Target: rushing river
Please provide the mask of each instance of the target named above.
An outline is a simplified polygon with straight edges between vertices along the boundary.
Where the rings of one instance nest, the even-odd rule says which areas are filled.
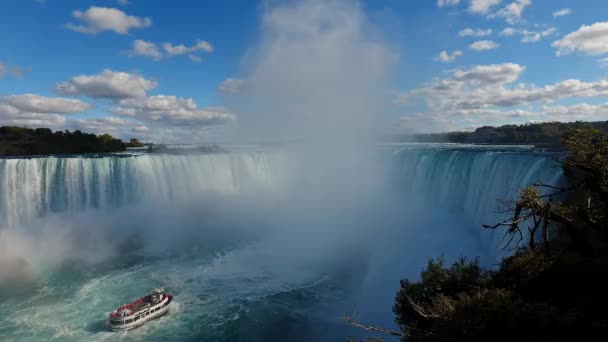
[[[502,235],[480,229],[482,223],[491,223],[503,218],[497,211],[497,200],[513,198],[520,187],[537,182],[560,183],[563,177],[548,155],[524,148],[441,145],[396,145],[380,147],[372,162],[382,167],[369,168],[356,163],[334,167],[331,159],[304,158],[295,162],[291,154],[279,149],[242,149],[229,154],[201,155],[122,155],[99,157],[0,159],[0,267],[0,292],[0,341],[85,341],[98,340],[193,341],[342,340],[350,334],[361,334],[345,325],[343,315],[357,307],[359,319],[393,328],[391,306],[400,277],[415,277],[429,257],[481,256],[483,264],[493,265],[499,255]],[[130,332],[112,333],[102,325],[108,313],[123,303],[136,299],[155,287],[163,287],[175,296],[171,313]]]

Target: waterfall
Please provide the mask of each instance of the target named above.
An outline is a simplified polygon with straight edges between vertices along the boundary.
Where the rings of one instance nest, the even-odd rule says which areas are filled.
[[[419,199],[421,204],[441,208],[456,216],[476,222],[492,223],[500,206],[500,201],[515,200],[519,190],[540,181],[550,184],[560,185],[564,182],[562,170],[556,164],[549,155],[529,151],[505,150],[482,150],[450,148],[452,149],[409,149],[396,152],[396,171],[402,192],[411,198]]]
[[[16,227],[33,219],[54,212],[112,209],[151,199],[168,201],[187,198],[206,191],[233,193],[248,190],[275,188],[288,178],[285,154],[273,152],[237,152],[232,154],[202,155],[159,155],[115,156],[98,158],[76,157],[57,157],[18,159],[0,159],[0,227]],[[408,197],[410,203],[445,211],[476,223],[490,223],[496,220],[497,199],[513,199],[519,189],[540,180],[555,184],[562,181],[562,172],[547,155],[523,151],[420,148],[396,149],[390,159],[392,174],[391,186]]]
[[[33,219],[53,212],[80,211],[95,209],[103,210],[120,207],[150,199],[169,201],[179,199],[190,198],[200,192],[211,191],[226,193],[236,193],[246,188],[251,189],[258,187],[268,188],[277,182],[281,175],[273,175],[279,162],[272,162],[266,153],[237,153],[235,154],[199,155],[161,155],[117,156],[98,158],[76,157],[63,158],[57,157],[18,159],[0,159],[0,227],[16,227]]]

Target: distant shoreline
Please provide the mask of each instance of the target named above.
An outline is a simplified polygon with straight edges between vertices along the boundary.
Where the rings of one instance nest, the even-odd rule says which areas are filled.
[[[98,135],[86,133],[79,130],[71,132],[67,130],[54,132],[48,128],[38,128],[34,129],[30,128],[11,126],[2,126],[0,129],[0,156],[4,157],[9,156],[39,156],[62,155],[93,154],[117,152],[125,151],[129,147],[142,147],[145,145],[136,139],[132,139],[128,142],[124,142],[107,134]]]
[[[581,121],[568,123],[556,122],[534,123],[523,125],[505,125],[498,127],[487,126],[481,127],[472,132],[454,132],[440,133],[396,135],[388,138],[391,142],[414,143],[448,143],[471,144],[504,145],[532,145],[538,148],[547,149],[558,151],[563,151],[561,140],[565,133],[572,129],[583,128],[591,128],[597,130],[602,133],[608,133],[608,121],[590,122],[582,122]]]

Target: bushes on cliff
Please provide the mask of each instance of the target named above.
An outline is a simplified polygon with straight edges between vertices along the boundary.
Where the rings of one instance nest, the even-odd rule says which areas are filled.
[[[605,294],[608,284],[608,214],[608,137],[595,129],[580,127],[565,133],[562,143],[568,152],[567,157],[556,160],[564,170],[570,185],[566,186],[539,183],[521,191],[519,199],[506,208],[512,213],[507,220],[485,228],[504,230],[508,245],[514,248],[514,254],[502,260],[497,270],[483,270],[477,261],[461,260],[447,267],[442,259],[430,260],[419,281],[402,280],[396,296],[394,308],[397,322],[401,328],[403,341],[459,341],[464,340],[505,341],[554,341],[582,339],[593,336],[593,340],[605,340],[608,336],[608,298]]]
[[[25,155],[70,154],[93,153],[101,153],[123,151],[126,149],[126,144],[108,134],[99,135],[84,133],[78,130],[72,132],[68,131],[61,131],[53,132],[47,128],[40,128],[34,129],[10,126],[0,127],[0,155],[8,156]]]

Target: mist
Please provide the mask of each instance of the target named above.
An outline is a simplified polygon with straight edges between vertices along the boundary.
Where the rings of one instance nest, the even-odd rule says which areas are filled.
[[[390,180],[385,158],[375,145],[376,119],[384,110],[385,95],[399,58],[366,15],[360,1],[310,1],[268,2],[261,8],[260,37],[243,58],[241,73],[244,82],[240,92],[226,99],[226,106],[238,115],[238,124],[228,134],[234,142],[272,143],[280,147],[268,148],[266,153],[275,156],[268,162],[269,184],[248,176],[248,169],[231,162],[221,172],[234,168],[232,179],[238,186],[211,186],[217,182],[224,182],[225,176],[195,168],[185,163],[183,169],[173,168],[158,170],[139,191],[146,194],[140,202],[110,209],[60,212],[34,220],[1,237],[3,243],[14,246],[6,252],[13,258],[26,258],[36,274],[48,274],[67,261],[94,263],[127,255],[154,257],[182,257],[188,255],[213,259],[212,268],[191,282],[203,288],[203,281],[222,281],[227,284],[252,283],[259,296],[310,286],[328,279],[338,282],[345,291],[340,298],[329,298],[337,304],[324,314],[327,320],[340,324],[334,315],[358,307],[362,314],[380,323],[392,324],[391,301],[404,267],[389,262],[418,254],[417,249],[405,247],[418,241],[415,216],[406,207],[403,196]],[[192,277],[193,269],[178,277]],[[169,174],[170,179],[156,178]],[[198,291],[190,286],[187,291]]]
[[[96,262],[125,252],[121,247],[127,240],[137,238],[141,244],[140,253],[151,254],[183,252],[193,245],[209,247],[210,241],[237,240],[255,236],[260,256],[257,260],[252,254],[249,261],[281,270],[318,268],[320,274],[357,254],[359,259],[369,253],[369,239],[381,229],[388,229],[400,220],[394,218],[396,202],[387,198],[385,174],[373,149],[376,116],[382,112],[383,94],[397,60],[388,43],[383,41],[358,1],[309,1],[270,2],[262,6],[259,39],[243,57],[242,72],[245,82],[241,92],[227,100],[227,106],[238,114],[238,125],[232,133],[234,140],[281,143],[284,155],[282,166],[274,165],[279,171],[271,188],[246,189],[237,194],[225,194],[206,191],[181,196],[177,194],[169,203],[162,198],[149,198],[143,203],[123,209],[61,213],[45,217],[4,233],[1,238],[3,245],[11,245],[4,252],[6,258],[26,257],[35,270],[49,270],[68,259]]]

